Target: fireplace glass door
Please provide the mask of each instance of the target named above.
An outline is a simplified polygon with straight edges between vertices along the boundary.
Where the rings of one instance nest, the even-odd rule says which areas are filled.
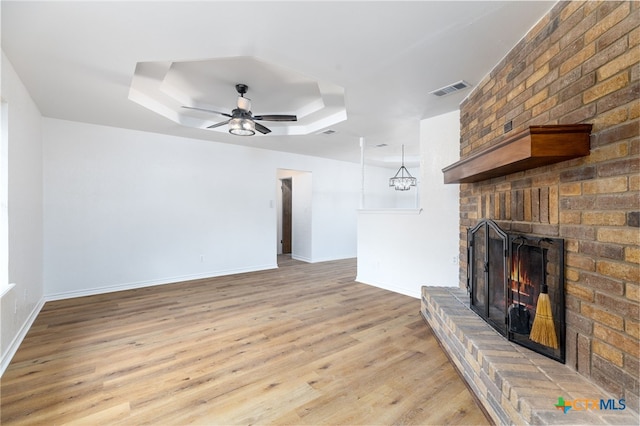
[[[509,339],[526,347],[561,362],[565,360],[565,320],[564,281],[564,244],[562,239],[536,238],[519,235],[510,235],[511,257],[511,269],[508,278],[509,293],[508,291],[509,304],[508,313]],[[536,317],[540,321],[536,327]]]
[[[506,300],[507,284],[506,279],[508,268],[508,236],[491,221],[484,221],[470,231],[468,244],[469,250],[468,259],[473,259],[469,269],[468,286],[471,291],[471,308],[502,334],[506,336]]]

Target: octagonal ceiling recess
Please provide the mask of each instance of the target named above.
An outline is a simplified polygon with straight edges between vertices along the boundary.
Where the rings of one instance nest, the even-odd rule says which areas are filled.
[[[229,113],[236,107],[237,95],[235,85],[239,83],[249,85],[247,96],[251,101],[253,115],[278,114],[292,114],[297,116],[297,122],[264,122],[272,132],[268,135],[306,135],[323,131],[347,118],[343,88],[327,82],[316,81],[301,73],[272,64],[254,57],[231,57],[205,60],[173,62],[138,62],[129,90],[129,99],[179,124],[208,131],[228,132],[228,125],[210,129],[206,127],[228,120],[225,116],[181,107],[185,106]]]

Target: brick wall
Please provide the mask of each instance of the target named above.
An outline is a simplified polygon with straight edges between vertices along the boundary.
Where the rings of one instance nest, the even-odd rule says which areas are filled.
[[[589,2],[559,2],[492,71],[473,91],[461,106],[461,158],[501,141],[505,123],[512,121],[512,133],[533,125],[591,123],[593,127],[589,156],[460,187],[460,231],[461,285],[466,285],[466,230],[482,218],[491,218],[507,230],[564,238],[566,248],[567,364],[638,409],[639,382],[640,258],[640,80],[640,2]]]

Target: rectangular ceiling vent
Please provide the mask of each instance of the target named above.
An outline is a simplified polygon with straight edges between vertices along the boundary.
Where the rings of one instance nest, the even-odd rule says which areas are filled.
[[[323,131],[322,133],[326,135],[330,135],[336,133],[336,131],[334,130],[328,129],[330,130]]]
[[[444,96],[458,91],[466,88],[470,87],[470,84],[462,80],[457,82],[436,90],[429,93],[438,96]]]

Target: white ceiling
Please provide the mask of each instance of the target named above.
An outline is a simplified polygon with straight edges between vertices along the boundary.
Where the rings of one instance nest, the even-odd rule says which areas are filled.
[[[360,162],[359,137],[365,137],[367,163],[397,167],[402,143],[408,158],[417,158],[419,151],[419,120],[455,110],[474,87],[440,98],[428,93],[462,79],[475,86],[551,8],[556,1],[439,1],[280,1],[217,1],[101,2],[89,1],[45,2],[1,0],[1,46],[44,116],[48,117],[278,150],[355,162]],[[347,119],[321,130],[334,129],[334,134],[233,136],[227,133],[185,126],[154,112],[129,99],[130,88],[138,62],[185,62],[246,56],[342,89]],[[266,111],[260,107],[279,94],[265,89],[252,95],[251,88],[269,86],[259,66],[243,70],[242,81],[229,82],[225,99],[202,99],[210,105],[235,104],[235,83],[247,83],[255,114],[276,114],[288,111]],[[219,79],[213,83],[219,88],[222,83]],[[295,97],[296,89],[291,88],[290,95]],[[308,84],[299,89],[309,91]]]

